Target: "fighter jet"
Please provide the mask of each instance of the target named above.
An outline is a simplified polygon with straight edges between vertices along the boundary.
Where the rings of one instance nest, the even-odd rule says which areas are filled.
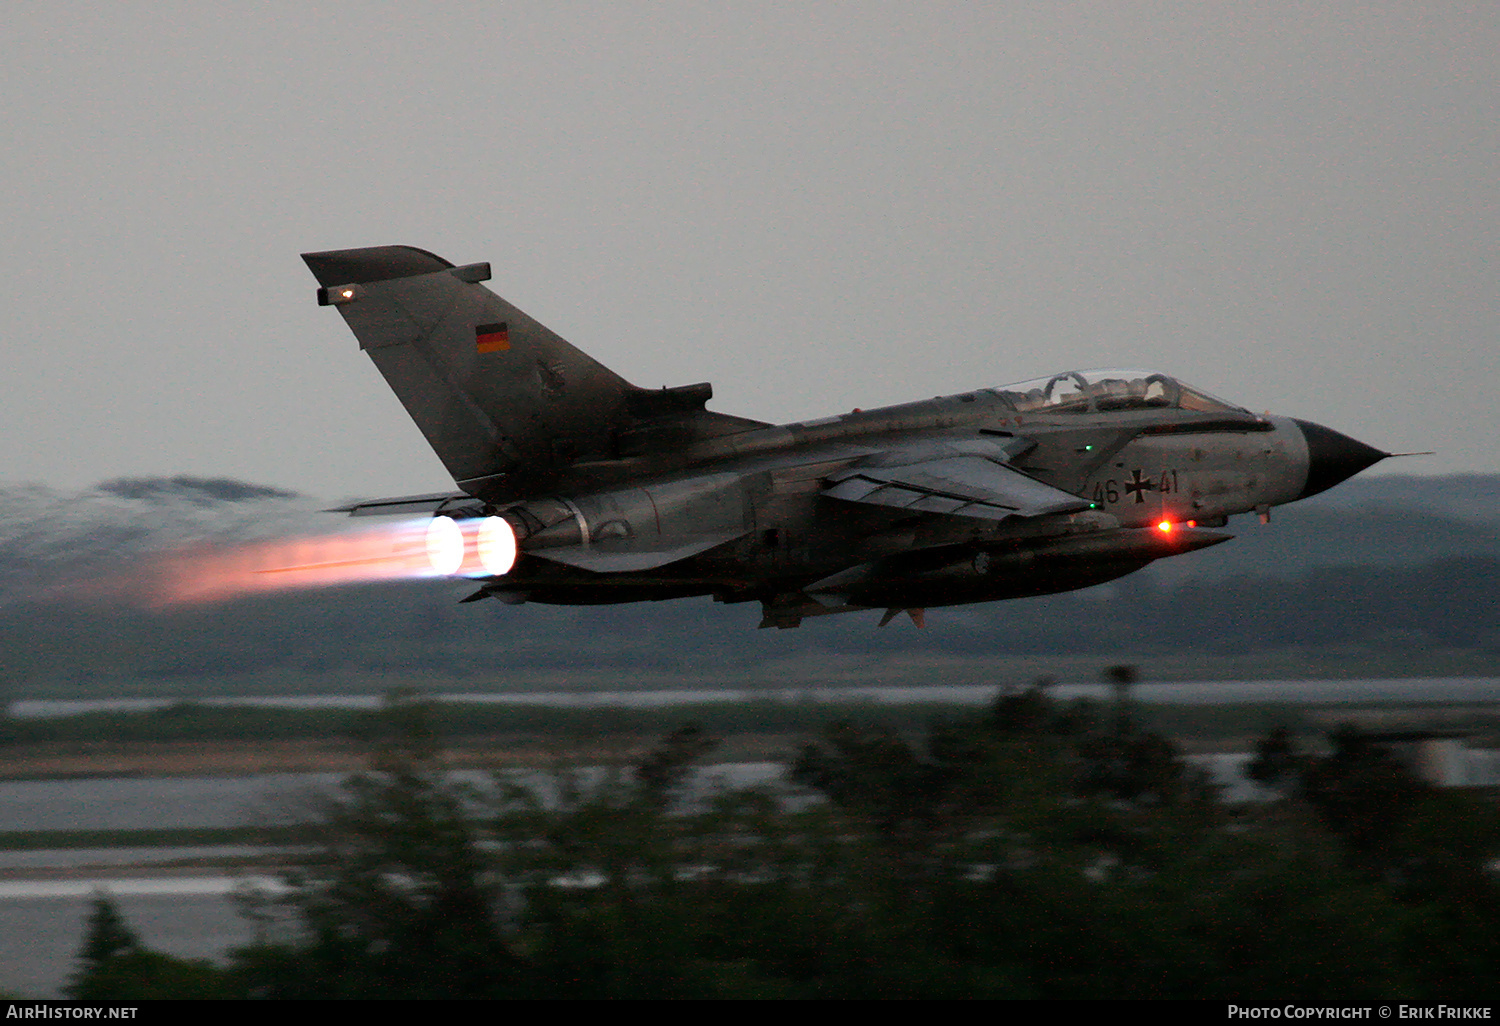
[[[1227,519],[1313,496],[1392,455],[1313,422],[1250,412],[1159,372],[1125,369],[1073,371],[1005,386],[782,425],[708,411],[709,383],[650,389],[630,384],[482,285],[492,275],[487,262],[457,266],[422,249],[391,246],[304,254],[322,305],[335,306],[456,482],[456,492],[378,499],[339,508],[351,514],[429,515],[426,548],[438,572],[477,579],[479,589],[465,599],[568,604],[617,603],[708,595],[723,603],[760,602],[763,627],[793,628],[809,616],[882,609],[881,627],[904,610],[921,627],[926,609],[1067,591],[1108,582],[1161,559],[1229,541]]]

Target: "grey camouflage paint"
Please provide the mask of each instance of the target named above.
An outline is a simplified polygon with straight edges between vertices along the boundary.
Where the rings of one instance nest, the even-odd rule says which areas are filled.
[[[763,626],[793,627],[809,616],[871,608],[910,612],[918,623],[927,608],[1065,591],[1118,578],[1159,559],[1227,541],[1226,518],[1290,502],[1342,480],[1389,455],[1319,425],[1241,410],[1157,373],[1125,371],[1070,373],[1046,380],[779,426],[707,411],[708,384],[649,391],[630,384],[484,287],[489,265],[455,266],[423,250],[396,246],[303,255],[320,284],[319,302],[336,307],[454,478],[460,492],[377,500],[343,508],[354,514],[409,513],[504,517],[518,536],[521,556],[510,573],[485,580],[470,599],[592,604],[710,595],[722,602],[760,601]]]

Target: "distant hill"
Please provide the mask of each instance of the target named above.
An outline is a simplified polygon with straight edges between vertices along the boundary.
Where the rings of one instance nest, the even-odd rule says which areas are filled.
[[[35,486],[0,488],[0,695],[380,690],[395,680],[481,690],[548,680],[550,686],[617,686],[644,679],[710,685],[726,682],[958,682],[991,679],[994,666],[1053,668],[1081,660],[1143,660],[1181,676],[1232,672],[1240,664],[1274,675],[1369,673],[1386,666],[1393,675],[1500,672],[1500,524],[1491,516],[1500,476],[1357,480],[1313,500],[1275,510],[1267,527],[1251,516],[1234,519],[1232,543],[1166,561],[1110,585],[1063,595],[933,610],[923,631],[901,619],[882,631],[875,612],[813,619],[797,631],[757,631],[758,605],[718,605],[705,599],[599,607],[458,605],[471,584],[443,581],[285,593],[217,605],[155,612],[73,598],[43,598],[50,583],[147,552],[197,539],[232,540],[337,529],[349,520],[317,512],[321,502],[263,486],[209,479],[158,479],[67,493]]]
[[[226,478],[206,478],[181,475],[172,477],[121,478],[103,482],[95,487],[95,491],[130,499],[151,499],[161,501],[186,500],[205,504],[298,498],[297,493],[262,485],[257,485]]]
[[[1414,511],[1493,526],[1500,525],[1500,475],[1463,474],[1434,476],[1398,475],[1355,478],[1289,508],[1342,511],[1351,509],[1378,508],[1393,511]]]
[[[1232,543],[1156,564],[1149,572],[1163,583],[1244,575],[1290,577],[1315,567],[1346,565],[1398,566],[1466,555],[1500,555],[1500,475],[1453,475],[1440,477],[1395,476],[1352,480],[1314,498],[1273,510],[1273,523],[1262,527],[1253,515],[1234,518],[1229,529],[1237,537]],[[270,486],[223,478],[179,477],[118,478],[78,492],[66,492],[37,485],[0,486],[0,601],[15,597],[5,581],[46,575],[46,571],[203,541],[225,542],[283,535],[330,532],[349,525],[347,518],[319,512],[330,503]]]
[[[340,519],[317,511],[324,504],[285,490],[226,479],[179,477],[117,479],[73,493],[38,485],[0,486],[0,605],[30,597],[66,576],[83,575],[145,553],[204,541],[229,542],[338,529]]]
[[[1374,506],[1337,509],[1291,507],[1274,509],[1272,524],[1261,526],[1253,515],[1234,518],[1227,530],[1236,536],[1233,541],[1210,549],[1160,561],[1143,572],[1165,586],[1193,580],[1219,580],[1243,576],[1293,578],[1317,568],[1355,566],[1393,567],[1418,565],[1429,561],[1472,556],[1500,557],[1500,528],[1421,510]]]

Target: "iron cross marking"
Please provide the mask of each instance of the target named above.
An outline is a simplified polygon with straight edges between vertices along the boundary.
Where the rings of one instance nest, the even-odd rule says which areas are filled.
[[[1144,491],[1153,490],[1156,486],[1152,481],[1143,478],[1141,470],[1137,467],[1133,472],[1132,480],[1125,483],[1123,487],[1126,493],[1134,495],[1136,504],[1144,504]]]

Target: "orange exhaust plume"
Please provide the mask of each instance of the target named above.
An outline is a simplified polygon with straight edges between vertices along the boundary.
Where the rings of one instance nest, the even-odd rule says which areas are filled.
[[[204,547],[163,555],[155,564],[153,595],[160,604],[172,605],[222,601],[244,596],[289,590],[448,576],[481,577],[498,576],[510,570],[516,558],[516,538],[509,524],[499,517],[459,521],[444,516],[328,535],[267,541],[226,547]]]

